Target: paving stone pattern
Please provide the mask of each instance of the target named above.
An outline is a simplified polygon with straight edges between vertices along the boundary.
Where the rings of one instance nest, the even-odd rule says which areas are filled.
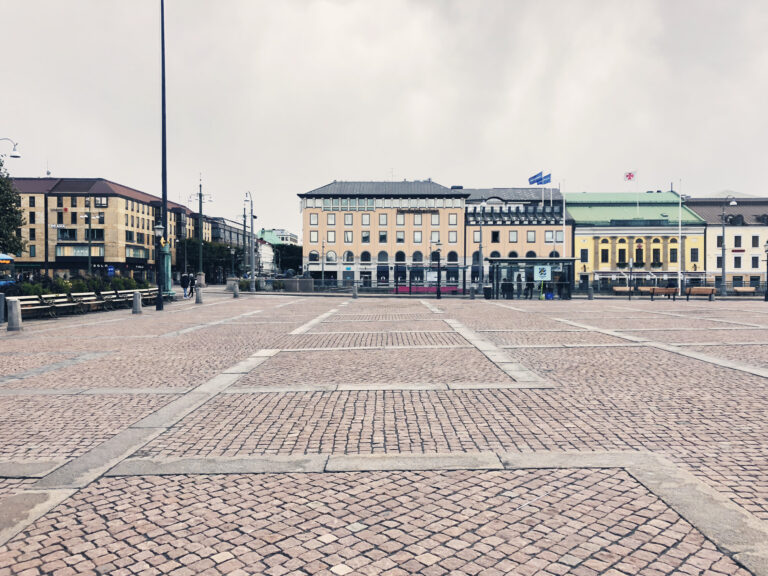
[[[185,301],[135,316],[124,310],[26,323],[23,333],[0,333],[0,457],[3,471],[24,463],[79,461],[107,441],[130,431],[141,419],[186,396],[165,393],[204,385],[258,353],[266,360],[239,375],[234,392],[214,395],[127,456],[155,459],[391,455],[624,451],[653,452],[691,474],[761,526],[768,522],[768,390],[763,377],[718,365],[719,359],[768,367],[768,309],[761,301],[490,301],[400,299],[264,295],[232,297],[208,292],[204,306]],[[141,476],[97,479],[42,515],[0,549],[0,576],[7,574],[388,574],[655,575],[672,574],[745,575],[750,573],[623,469],[425,471]],[[538,375],[549,387],[538,389],[507,389],[514,380],[451,326],[462,325],[504,350],[510,361]],[[33,478],[0,478],[0,513],[11,498],[36,489]],[[456,383],[474,385],[476,389],[444,390],[417,389]],[[366,390],[323,390],[324,385],[362,385]],[[70,395],[63,391],[106,389],[115,393]],[[693,359],[673,350],[702,352],[708,359]],[[652,341],[677,344],[669,351],[652,347]],[[290,333],[312,323],[303,334]]]

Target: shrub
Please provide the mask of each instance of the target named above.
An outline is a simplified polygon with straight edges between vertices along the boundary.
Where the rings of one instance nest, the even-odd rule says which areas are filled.
[[[71,287],[71,292],[89,292],[88,287],[85,281],[79,278],[70,281]]]
[[[20,285],[22,295],[38,295],[38,296],[43,294],[43,288],[42,284],[36,284],[25,282]]]
[[[126,276],[128,277],[122,277],[124,289],[137,289],[138,285],[134,278]]]
[[[69,293],[71,290],[71,283],[67,280],[62,278],[54,278],[52,287],[55,293]]]

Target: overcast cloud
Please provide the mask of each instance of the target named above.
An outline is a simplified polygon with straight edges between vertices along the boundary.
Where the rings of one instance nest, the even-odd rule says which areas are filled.
[[[727,190],[766,196],[761,180],[768,150],[768,4],[764,0],[554,1],[412,0],[346,1],[166,0],[169,199],[189,204],[202,171],[204,191],[214,198],[204,212],[230,217],[241,214],[245,190],[253,190],[260,226],[300,230],[297,195],[335,180],[432,179],[447,186],[522,186],[530,175],[544,168],[567,191],[624,191],[623,171],[637,169],[640,189],[668,188],[670,181],[696,197]],[[58,177],[101,177],[160,195],[160,99],[159,0],[0,0],[3,56],[0,60],[0,136],[18,140],[24,158],[6,162],[13,176],[44,176],[47,168]]]

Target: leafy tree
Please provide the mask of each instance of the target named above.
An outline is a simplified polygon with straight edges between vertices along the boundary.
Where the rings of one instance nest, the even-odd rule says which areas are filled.
[[[291,269],[298,274],[302,266],[302,246],[284,244],[273,246],[276,262],[279,263],[280,272],[284,272],[287,270]]]
[[[10,177],[5,169],[0,157],[0,252],[10,254],[20,254],[25,248],[25,243],[17,234],[17,230],[22,227],[25,223],[21,206],[21,197],[14,187]]]

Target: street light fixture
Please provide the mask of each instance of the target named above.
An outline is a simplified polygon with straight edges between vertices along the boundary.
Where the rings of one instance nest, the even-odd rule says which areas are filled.
[[[234,260],[234,256],[236,251],[234,247],[230,247],[231,259],[231,275],[234,279],[235,275]]]
[[[253,213],[253,198],[251,193],[247,190],[246,195],[246,202],[250,200],[250,213],[251,217],[250,222],[250,265],[251,271],[249,291],[253,293],[255,291],[255,250],[254,227],[254,219],[256,218]]]
[[[726,205],[731,206],[736,206],[737,202],[733,196],[728,196],[723,200],[721,216],[722,230],[721,255],[722,264],[721,269],[722,273],[721,286],[721,296],[727,296],[726,281],[726,252],[725,229],[725,213]]]
[[[157,279],[158,292],[156,298],[156,310],[160,311],[163,310],[163,294],[164,276],[163,272],[164,266],[164,262],[161,262],[159,256],[161,254],[162,246],[162,241],[165,229],[161,223],[158,223],[153,229],[156,241],[156,251]]]
[[[91,196],[88,196],[87,201],[87,205],[88,209],[87,213],[79,216],[84,219],[87,219],[88,223],[88,276],[91,278],[92,274],[92,215]]]
[[[21,155],[18,150],[18,143],[9,138],[5,137],[4,138],[0,138],[0,141],[6,141],[10,142],[13,146],[13,148],[10,154],[9,155],[10,158],[21,158]]]
[[[441,299],[441,244],[437,242],[434,246],[437,253],[437,280],[436,295],[436,299]],[[430,257],[431,260],[431,254]]]

